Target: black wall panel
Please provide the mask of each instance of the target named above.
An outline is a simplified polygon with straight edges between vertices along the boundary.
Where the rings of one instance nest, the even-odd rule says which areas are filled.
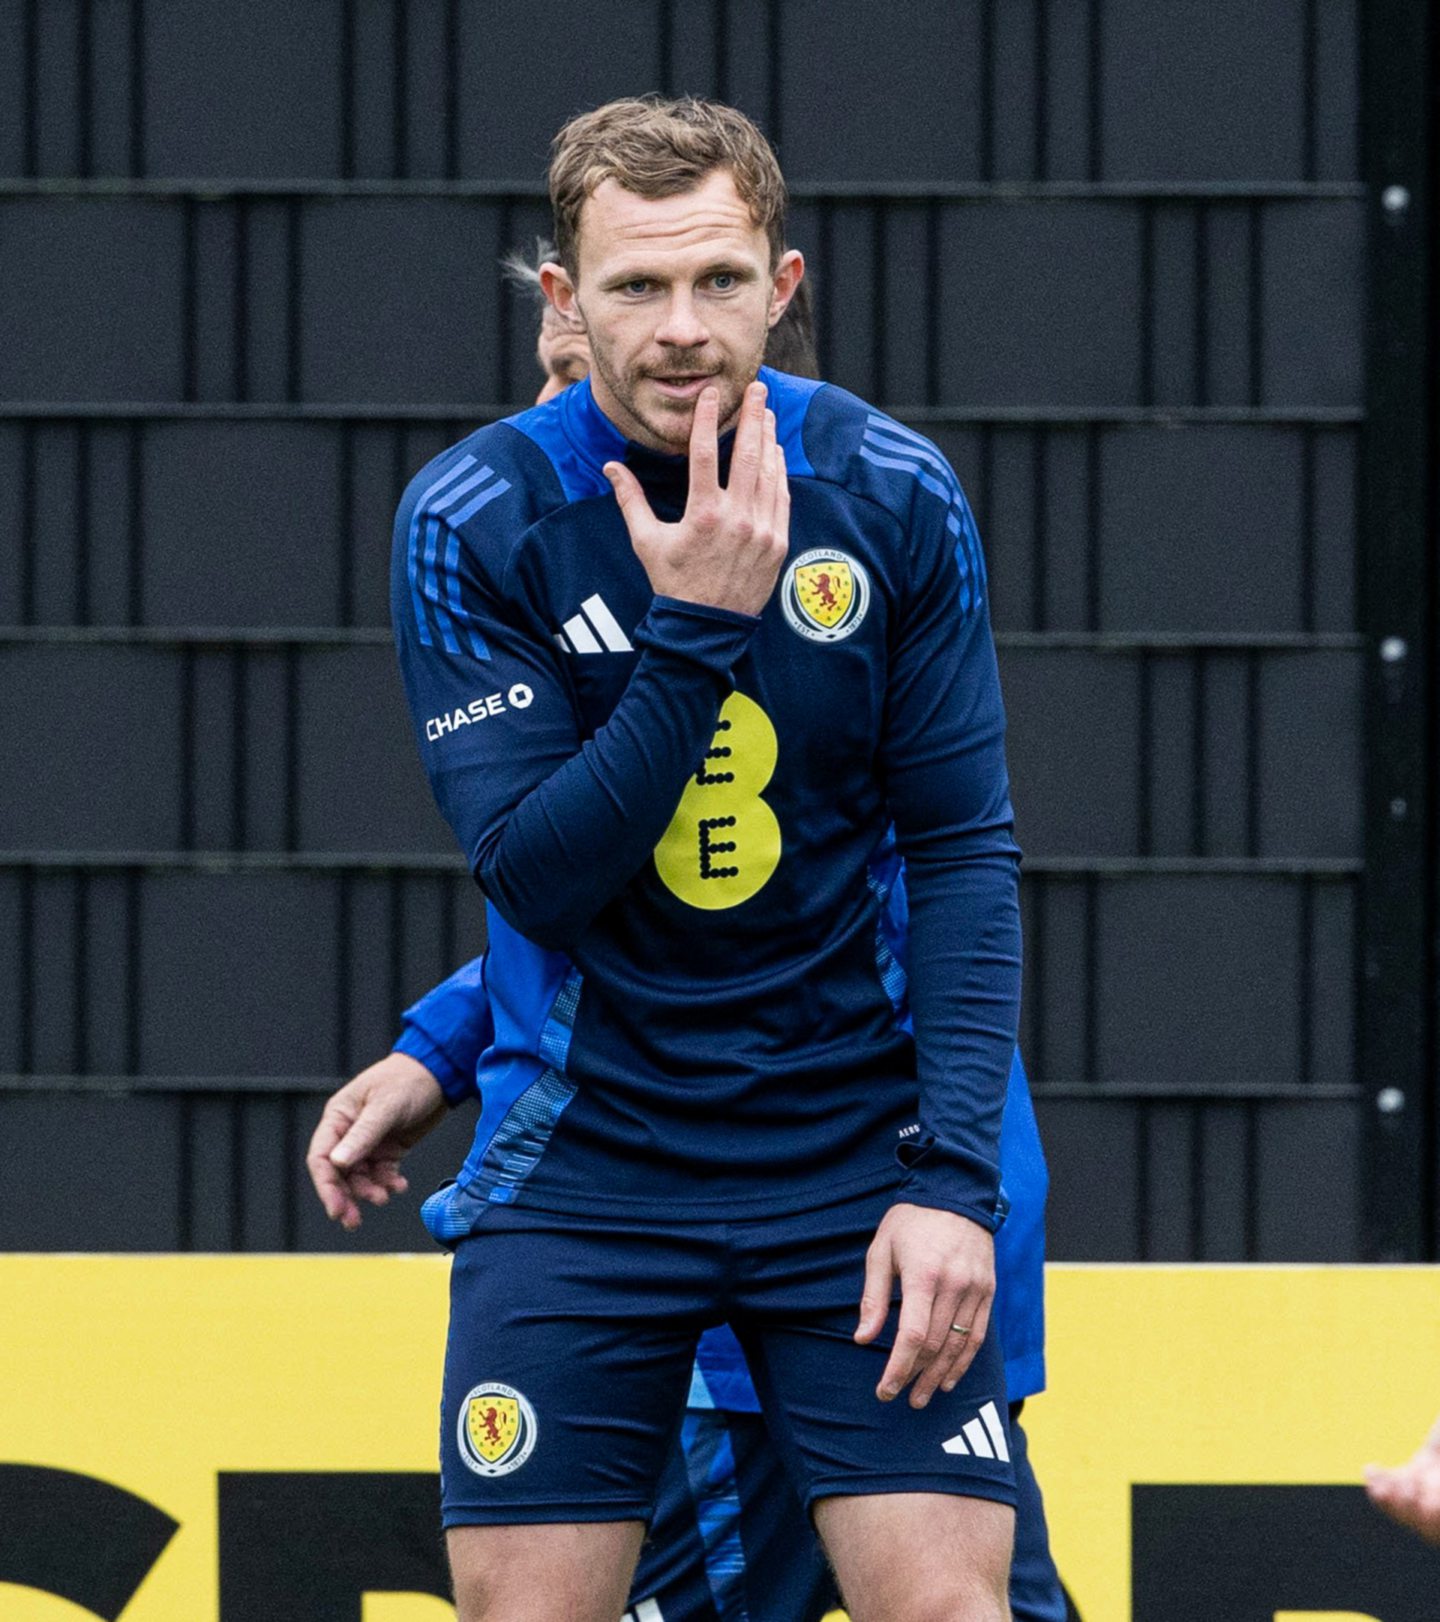
[[[0,678],[11,701],[0,714],[0,747],[28,763],[26,792],[0,803],[0,849],[283,850],[453,855],[453,841],[428,800],[389,643],[376,638],[362,645],[261,641],[223,645],[23,643],[0,649]],[[1011,734],[1010,755],[1022,844],[1037,855],[1344,859],[1359,854],[1359,701],[1356,664],[1349,654],[1286,651],[1055,648],[1007,638],[1001,659]]]
[[[338,597],[335,439],[295,424],[253,424],[239,435],[223,424],[181,423],[156,426],[147,436],[142,474],[145,575],[143,621],[148,624],[305,626],[327,623]],[[276,503],[276,488],[285,490],[285,500]]]
[[[11,195],[0,202],[0,280],[6,288],[7,320],[6,343],[0,346],[0,399],[43,401],[146,399],[160,401],[183,397],[183,312],[184,212],[179,206],[150,204],[103,196],[76,201]]]
[[[13,624],[295,627],[388,625],[388,561],[393,508],[412,471],[476,424],[475,416],[392,422],[223,416],[211,419],[0,423],[0,520],[22,543],[0,558],[0,613]],[[1131,423],[965,423],[902,407],[899,414],[937,440],[964,482],[986,542],[993,614],[998,631],[1200,635],[1350,634],[1355,623],[1355,436],[1349,426]]]
[[[1296,1089],[1347,1089],[1354,1061],[1354,974],[1357,935],[1353,888],[1340,873],[1323,879],[1283,873],[1115,873],[1104,878],[1048,871],[1030,876],[1024,900],[1027,952],[1022,1044],[1030,1068],[1045,1085],[1075,1092],[1138,1091],[1147,1097],[1244,1096],[1261,1086],[1287,1097]]]
[[[43,23],[27,41],[25,8],[9,8],[2,23],[7,100],[20,114],[0,153],[6,173],[238,178],[528,178],[542,165],[552,132],[572,113],[610,97],[659,87],[730,98],[767,124],[795,180],[950,182],[959,179],[1095,179],[1206,182],[1353,178],[1357,171],[1357,21],[1354,0],[1252,6],[1241,0],[1176,0],[1160,8],[1140,0],[1007,0],[1004,5],[917,0],[882,10],[856,0],[646,0],[606,10],[602,36],[594,12],[536,8],[516,0],[303,0],[254,0],[218,11],[166,0],[88,6],[81,0],[46,0]]]
[[[386,1050],[405,1006],[483,946],[481,907],[473,883],[450,862],[413,873],[321,861],[294,863],[173,857],[164,862],[106,863],[0,871],[0,918],[8,943],[23,937],[30,947],[22,965],[7,947],[0,1057],[5,1073],[150,1078],[326,1077],[358,1067]]]
[[[0,797],[0,848],[84,850],[114,848],[165,850],[178,844],[181,764],[176,744],[180,731],[180,691],[167,665],[145,648],[110,646],[87,648],[83,659],[67,648],[22,643],[0,647],[0,752],[16,790]]]
[[[1029,197],[908,202],[810,199],[799,193],[791,231],[815,272],[826,375],[889,401],[997,409],[1151,406],[1353,408],[1361,398],[1362,212],[1346,201]],[[508,398],[527,389],[529,338],[493,268],[501,254],[545,225],[539,205],[429,194],[340,198],[293,191],[266,198],[0,199],[0,268],[15,304],[16,341],[0,354],[0,397],[16,400],[281,400],[419,405]]]
[[[496,257],[547,228],[542,165],[558,122],[605,97],[659,87],[726,96],[755,115],[779,143],[818,300],[823,371],[934,437],[960,471],[986,540],[1027,875],[1024,1043],[1054,1172],[1052,1253],[1066,1257],[1342,1259],[1359,1253],[1362,1193],[1357,1003],[1365,877],[1361,787],[1370,754],[1357,591],[1367,283],[1356,1],[926,0],[649,0],[604,11],[503,0],[271,0],[201,9],[172,0],[0,7],[0,269],[7,314],[0,358],[0,584],[0,760],[20,763],[0,797],[0,1147],[0,1244],[231,1249],[349,1246],[314,1206],[299,1158],[324,1091],[386,1048],[402,1007],[482,944],[483,909],[421,779],[387,636],[389,531],[396,495],[425,459],[534,390],[533,309],[497,276]],[[110,1150],[125,1186],[102,1215],[68,1187],[76,1146]],[[452,1171],[463,1150],[463,1114],[414,1157],[417,1187]],[[411,1205],[368,1216],[359,1244],[407,1248],[421,1241]]]
[[[248,0],[242,5],[214,7],[189,5],[185,0],[145,0],[143,40],[146,172],[158,176],[245,176],[259,178],[338,174],[340,154],[338,75],[344,8],[314,0]]]

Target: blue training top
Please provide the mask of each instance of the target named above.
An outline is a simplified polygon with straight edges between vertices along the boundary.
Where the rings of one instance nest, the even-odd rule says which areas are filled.
[[[1040,1393],[1045,1387],[1044,1340],[1044,1221],[1048,1175],[1029,1092],[1027,1076],[1017,1048],[1009,1077],[1000,1138],[1000,1166],[1010,1213],[995,1239],[997,1289],[991,1320],[1005,1355],[1007,1389],[1011,1402]],[[431,1071],[452,1103],[477,1096],[476,1069],[495,1036],[486,986],[487,959],[481,957],[464,966],[408,1009],[394,1048],[417,1059]],[[738,1342],[727,1326],[703,1334],[692,1376],[689,1404],[692,1408],[759,1412],[758,1400]]]
[[[432,462],[411,484],[397,513],[391,593],[396,641],[423,765],[489,904],[491,1042],[478,1064],[482,1110],[473,1150],[456,1182],[426,1203],[426,1222],[443,1242],[469,1233],[488,1200],[629,1216],[791,1211],[890,1186],[904,1200],[959,1212],[994,1229],[1004,1217],[997,1148],[1019,1006],[1019,922],[1001,707],[978,536],[959,484],[935,446],[841,390],[764,370],[792,487],[791,560],[758,619],[653,595],[601,466],[624,459],[661,519],[679,519],[688,493],[688,462],[625,442],[582,382],[525,414],[480,430]]]

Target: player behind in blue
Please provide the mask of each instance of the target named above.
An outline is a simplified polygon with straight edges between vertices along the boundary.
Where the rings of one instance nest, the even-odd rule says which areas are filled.
[[[627,1616],[669,1622],[816,1622],[840,1603],[828,1568],[758,1416],[758,1400],[732,1333],[718,1328],[701,1337],[680,1445],[669,1457],[650,1529],[633,1579]],[[476,1098],[475,1076],[494,1037],[482,958],[468,964],[409,1008],[392,1052],[338,1090],[325,1111],[310,1147],[310,1163],[326,1212],[352,1230],[360,1223],[360,1200],[382,1205],[408,1187],[399,1165],[412,1142],[395,1134],[389,1113],[416,1082],[432,1088],[437,1123],[449,1105]],[[1046,1172],[1023,1067],[1017,1054],[1010,1078],[1000,1144],[1002,1181],[1012,1204],[1007,1222],[996,1237],[996,1322],[1003,1348],[1017,1489],[1015,1549],[1010,1572],[1010,1608],[1017,1622],[1066,1622],[1066,1601],[1050,1552],[1043,1502],[1019,1419],[1023,1401],[1044,1388],[1043,1263]],[[543,380],[537,404],[589,375],[589,350],[584,334],[563,324],[539,290],[539,265],[554,255],[550,244],[538,244],[533,262],[515,254],[506,264],[510,277],[538,301],[537,359]],[[807,282],[803,282],[767,341],[767,365],[803,377],[818,376]],[[329,1156],[342,1142],[355,1157],[343,1174]]]
[[[702,1332],[726,1322],[739,1338],[778,1450],[826,1547],[855,1622],[1004,1619],[1015,1493],[1002,1355],[990,1328],[994,1231],[1005,1219],[997,1150],[1019,1005],[1019,923],[1003,728],[978,537],[954,475],[931,444],[840,390],[760,369],[765,339],[804,274],[801,255],[784,247],[784,185],[772,152],[749,120],[719,104],[641,98],[582,115],[557,136],[550,174],[559,258],[543,271],[549,301],[588,332],[592,375],[543,406],[472,435],[417,476],[396,515],[392,601],[397,644],[423,765],[489,905],[487,989],[496,1033],[478,1077],[481,1117],[467,1165],[423,1210],[432,1233],[455,1250],[442,1423],[442,1503],[461,1622],[610,1622],[622,1610]]]

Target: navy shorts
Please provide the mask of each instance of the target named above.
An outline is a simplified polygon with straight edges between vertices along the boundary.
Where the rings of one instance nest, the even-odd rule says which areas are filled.
[[[626,1622],[730,1622],[747,1616],[754,1622],[818,1622],[842,1602],[817,1540],[757,1413],[713,1411],[687,1413],[680,1442],[667,1461],[656,1509],[633,1581]],[[1017,1403],[1010,1410],[1010,1433],[1017,1488],[1015,1540],[1010,1576],[1010,1603],[1013,1622],[1065,1622],[1073,1616],[1051,1554],[1042,1495],[1030,1463]]]
[[[445,1526],[650,1519],[668,1454],[682,1425],[697,1337],[716,1322],[730,1321],[746,1355],[773,1444],[807,1514],[817,1498],[832,1494],[933,1491],[1015,1502],[1002,1355],[995,1335],[988,1336],[961,1383],[917,1412],[902,1398],[882,1405],[874,1396],[898,1316],[893,1309],[879,1343],[862,1347],[853,1342],[866,1248],[894,1193],[883,1192],[816,1211],[759,1219],[670,1225],[566,1216],[495,1205],[455,1250],[441,1424],[442,1509]]]

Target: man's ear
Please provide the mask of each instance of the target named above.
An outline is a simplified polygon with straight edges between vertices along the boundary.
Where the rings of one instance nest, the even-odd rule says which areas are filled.
[[[541,287],[547,301],[563,324],[570,330],[577,332],[584,331],[585,325],[579,307],[575,287],[568,273],[562,265],[554,261],[547,261],[538,268]]]
[[[768,325],[773,328],[782,316],[804,276],[806,264],[800,250],[790,249],[783,254],[775,270],[772,285],[772,296],[768,318]]]

